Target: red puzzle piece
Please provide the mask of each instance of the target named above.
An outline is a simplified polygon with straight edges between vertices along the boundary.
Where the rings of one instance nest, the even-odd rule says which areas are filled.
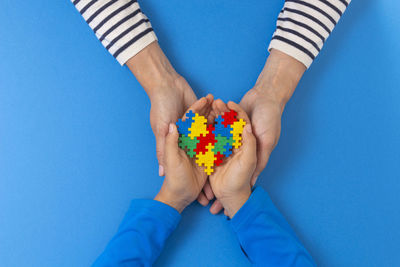
[[[224,157],[224,154],[220,154],[220,152],[216,152],[218,153],[213,156],[215,156],[215,160],[214,163],[217,167],[218,166],[223,162],[222,158]]]
[[[207,128],[208,134],[204,136],[205,135],[202,135],[196,138],[200,141],[197,144],[196,148],[193,151],[197,154],[201,153],[199,152],[206,153],[206,150],[207,152],[206,146],[211,143],[214,146],[216,142],[215,136],[213,133],[213,132],[215,129],[215,127],[211,124],[207,126]]]
[[[226,127],[229,127],[227,126],[233,124],[233,122],[237,121],[236,115],[237,117],[237,112],[233,111],[235,110],[230,110],[229,112],[225,112],[222,116],[222,118],[225,120],[221,123]]]

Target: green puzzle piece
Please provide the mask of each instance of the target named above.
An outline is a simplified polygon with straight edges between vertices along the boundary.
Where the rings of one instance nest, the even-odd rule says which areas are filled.
[[[222,136],[219,133],[219,135],[215,137],[216,141],[217,141],[214,146],[213,152],[216,154],[219,152],[221,153],[219,154],[224,154],[226,151],[226,149],[224,148],[227,143],[231,143],[229,144],[232,145],[234,141],[233,138],[229,138]]]
[[[199,142],[199,141],[196,137],[193,139],[192,139],[188,136],[184,135],[180,135],[179,140],[179,146],[181,149],[185,149],[186,146],[187,150],[187,154],[192,158],[196,155],[196,152],[194,150]]]

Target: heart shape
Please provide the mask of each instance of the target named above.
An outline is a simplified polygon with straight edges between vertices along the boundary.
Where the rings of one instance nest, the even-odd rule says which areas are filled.
[[[246,122],[242,119],[237,120],[237,114],[233,109],[216,117],[214,125],[208,124],[206,118],[190,110],[190,111],[185,114],[185,120],[179,119],[176,124],[179,132],[179,147],[184,150],[190,158],[196,157],[196,163],[200,166],[204,166],[205,167],[204,171],[209,175],[214,172],[214,165],[218,166],[223,162],[223,158],[231,156],[233,147],[238,148],[241,146],[241,135]]]

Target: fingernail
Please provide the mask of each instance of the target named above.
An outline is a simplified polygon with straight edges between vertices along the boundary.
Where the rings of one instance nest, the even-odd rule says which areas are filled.
[[[169,133],[172,133],[173,131],[173,126],[171,122],[169,125]]]
[[[246,129],[248,133],[251,133],[252,132],[252,128],[251,125],[247,125],[246,127],[248,128]]]
[[[159,165],[159,176],[163,176],[164,174],[164,169],[162,165]]]

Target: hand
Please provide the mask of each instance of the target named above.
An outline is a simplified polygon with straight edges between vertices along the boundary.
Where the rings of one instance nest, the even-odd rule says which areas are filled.
[[[277,50],[273,49],[261,73],[258,78],[254,88],[247,92],[241,101],[240,104],[250,117],[253,127],[254,134],[257,140],[257,167],[252,179],[252,185],[254,185],[259,175],[266,165],[269,159],[271,153],[277,144],[280,136],[281,128],[281,118],[285,105],[292,95],[296,87],[306,68],[302,63],[291,57]]]
[[[182,77],[167,85],[155,89],[155,93],[150,94],[151,105],[150,116],[150,123],[156,139],[156,151],[159,164],[159,175],[164,177],[164,155],[165,147],[164,149],[169,124],[177,121],[184,113],[197,99],[193,91],[185,80]]]
[[[280,136],[281,126],[281,118],[285,105],[292,95],[306,68],[303,64],[290,56],[273,48],[267,61],[253,88],[245,94],[240,103],[240,104],[250,117],[254,134],[257,140],[257,165],[250,184],[253,186],[261,172],[265,167],[269,159],[271,153],[277,144]],[[210,209],[210,213],[217,214],[223,207],[219,201],[215,201]],[[223,102],[217,103],[217,110],[226,111]]]
[[[238,149],[234,149],[232,156],[227,159],[222,165],[216,168],[214,172],[209,178],[211,187],[218,201],[221,203],[225,210],[225,214],[231,218],[232,218],[248,199],[251,193],[251,179],[255,170],[257,161],[256,152],[256,139],[252,133],[252,129],[249,118],[243,109],[238,105],[233,102],[228,102],[227,108],[234,110],[238,113],[238,118],[243,118],[246,122],[242,135],[242,146]]]
[[[269,159],[271,153],[277,144],[280,136],[281,128],[281,118],[284,106],[281,102],[277,100],[272,96],[256,87],[247,92],[241,101],[240,104],[249,116],[253,126],[253,131],[257,141],[257,165],[250,184],[253,186],[262,170],[264,169]]]
[[[156,138],[156,149],[159,166],[159,175],[164,177],[164,169],[163,165],[164,159],[164,148],[166,136],[168,132],[169,123],[175,123],[184,113],[197,99],[193,91],[185,79],[176,72],[162,51],[157,42],[153,42],[135,56],[128,60],[127,65],[148,94],[151,101],[150,121],[153,132]]]
[[[169,130],[166,137],[165,144],[164,163],[166,176],[163,185],[155,199],[168,205],[174,208],[180,212],[182,212],[184,208],[195,200],[199,195],[207,180],[207,176],[202,167],[200,167],[195,163],[195,159],[190,158],[187,156],[185,151],[179,148],[178,143],[179,134],[174,123],[169,123]],[[194,112],[209,118],[211,116],[211,111],[212,95],[208,95],[195,102],[190,109]]]

